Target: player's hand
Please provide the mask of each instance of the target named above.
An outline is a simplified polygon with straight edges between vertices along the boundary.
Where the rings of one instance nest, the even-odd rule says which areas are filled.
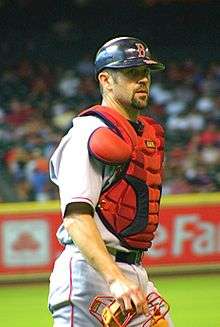
[[[136,313],[139,314],[146,314],[148,309],[147,307],[147,303],[146,296],[140,288],[132,281],[126,278],[122,279],[124,280],[119,279],[115,280],[110,283],[110,291],[115,298],[116,298],[120,305],[122,311],[125,312],[131,311],[135,309]]]

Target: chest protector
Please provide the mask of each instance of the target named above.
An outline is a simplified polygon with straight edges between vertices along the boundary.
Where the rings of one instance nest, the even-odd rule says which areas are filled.
[[[128,145],[131,151],[126,161],[120,164],[112,162],[111,149],[109,154],[111,160],[100,159],[89,146],[90,153],[100,160],[109,164],[116,165],[116,175],[113,181],[102,192],[96,209],[100,218],[109,231],[115,235],[120,241],[122,245],[129,249],[139,249],[146,250],[151,247],[153,238],[159,222],[159,208],[161,193],[162,167],[164,152],[164,132],[161,126],[152,119],[144,116],[139,116],[138,121],[140,125],[138,133],[127,120],[113,109],[101,106],[94,106],[80,114],[80,116],[92,115],[101,118],[109,128],[103,128],[110,131]],[[105,144],[104,138],[98,140],[99,145]]]

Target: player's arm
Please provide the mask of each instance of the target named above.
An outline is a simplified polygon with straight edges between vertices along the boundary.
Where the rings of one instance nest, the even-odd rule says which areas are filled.
[[[131,309],[132,303],[135,305],[137,313],[146,313],[146,299],[144,294],[134,282],[128,279],[123,274],[116,264],[111,256],[108,252],[93,218],[93,209],[86,203],[77,203],[68,204],[64,217],[64,225],[68,233],[71,237],[89,263],[100,273],[109,285],[111,293],[115,296],[121,305],[122,309],[129,310]]]

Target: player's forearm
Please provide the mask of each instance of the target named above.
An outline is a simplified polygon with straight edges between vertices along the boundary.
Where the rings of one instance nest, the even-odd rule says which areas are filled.
[[[117,266],[108,252],[99,232],[92,216],[87,214],[75,214],[71,213],[68,217],[64,218],[64,225],[66,229],[76,245],[78,246],[81,252],[85,257],[90,264],[101,274],[108,283],[118,279],[123,279],[124,277],[122,273]]]

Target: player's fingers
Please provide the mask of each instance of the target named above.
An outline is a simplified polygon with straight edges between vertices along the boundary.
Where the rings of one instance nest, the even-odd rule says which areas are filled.
[[[119,303],[121,310],[123,313],[124,315],[126,313],[125,304],[123,298],[117,298],[117,302]]]
[[[123,296],[123,299],[122,297],[124,304],[124,308],[126,312],[129,311],[133,310],[132,309],[132,307],[131,298],[128,296]]]
[[[135,295],[132,295],[131,299],[137,313],[138,314],[144,313],[143,312],[143,303],[140,301],[139,300]]]
[[[148,309],[147,297],[146,296],[142,291],[138,290],[138,295],[142,303],[142,311],[145,315],[146,313],[147,315]]]
[[[142,313],[146,314],[147,312],[147,303],[146,298],[143,293],[139,290],[136,290],[136,292],[133,292],[131,295],[131,299],[133,304],[134,304],[137,314],[141,314]]]
[[[143,305],[143,313],[146,315],[148,312],[148,306],[147,299]]]

